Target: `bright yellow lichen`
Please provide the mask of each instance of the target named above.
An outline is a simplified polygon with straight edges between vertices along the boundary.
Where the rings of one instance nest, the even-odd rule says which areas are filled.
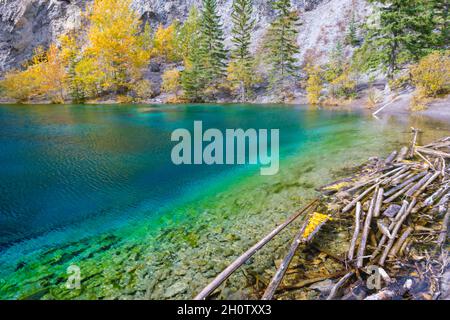
[[[325,222],[333,219],[328,215],[323,214],[316,212],[314,212],[309,219],[308,223],[303,233],[303,239],[305,240],[321,225]]]
[[[351,185],[351,182],[349,181],[343,181],[341,182],[340,182],[324,187],[323,190],[330,191],[337,191]]]

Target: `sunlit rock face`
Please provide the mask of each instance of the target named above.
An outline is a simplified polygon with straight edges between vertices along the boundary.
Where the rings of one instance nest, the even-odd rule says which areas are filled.
[[[0,71],[4,71],[13,67],[17,67],[32,56],[33,49],[40,45],[46,47],[61,34],[71,29],[79,27],[81,23],[80,17],[87,3],[93,1],[71,0],[1,0],[0,5]],[[303,23],[300,27],[299,43],[302,52],[301,57],[311,48],[328,50],[334,40],[336,31],[332,31],[332,26],[338,24],[344,25],[348,22],[352,8],[356,8],[360,20],[365,14],[367,7],[364,0],[292,0],[293,7],[300,12],[302,16]],[[181,21],[185,19],[191,6],[195,5],[201,8],[201,0],[134,0],[133,7],[140,15],[143,22],[148,22],[155,26],[160,23],[166,24],[176,19]],[[255,49],[274,15],[270,0],[254,0],[254,17],[256,21],[253,40]],[[227,45],[231,44],[229,38],[231,27],[231,9],[233,0],[218,0],[219,14],[222,16],[225,34],[227,38]],[[327,43],[320,43],[324,38]]]

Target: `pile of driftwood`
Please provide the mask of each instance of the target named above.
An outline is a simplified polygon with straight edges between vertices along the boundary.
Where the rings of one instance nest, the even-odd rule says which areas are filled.
[[[335,257],[345,264],[346,271],[339,273],[342,277],[336,281],[327,299],[366,299],[371,300],[400,299],[413,292],[414,286],[420,283],[422,296],[413,298],[437,299],[440,295],[439,286],[440,278],[447,268],[448,260],[448,251],[443,248],[447,239],[447,231],[450,215],[450,171],[449,167],[450,155],[450,136],[423,146],[418,145],[419,130],[413,128],[411,144],[393,152],[385,159],[372,158],[351,177],[337,181],[321,188],[323,194],[320,199],[316,199],[276,228],[233,262],[194,298],[205,299],[219,287],[227,278],[253,255],[299,217],[303,217],[303,221],[291,244],[289,249],[262,296],[263,301],[273,298],[299,246],[309,244],[325,224],[334,219],[353,221],[352,236],[348,246],[346,257]],[[419,281],[409,275],[412,268],[418,275]],[[426,279],[427,289],[422,288]],[[305,281],[302,287],[310,282]]]
[[[364,299],[390,299],[404,297],[414,284],[411,278],[403,277],[401,283],[395,279],[401,269],[403,261],[420,261],[423,257],[430,265],[435,260],[439,264],[443,272],[447,263],[447,251],[442,249],[447,239],[447,231],[450,214],[449,202],[450,198],[450,171],[448,167],[450,156],[450,136],[424,146],[417,146],[418,130],[413,128],[413,136],[410,146],[393,152],[385,159],[374,159],[364,166],[362,172],[350,178],[338,181],[322,188],[325,194],[329,195],[328,202],[334,208],[338,208],[339,214],[353,218],[353,233],[346,258],[350,270],[335,285],[328,299],[337,299],[343,286],[350,284],[354,288],[367,285],[367,275],[374,273],[382,279],[386,287],[382,290]],[[427,294],[432,298],[439,297],[439,274],[431,275],[433,285]],[[342,298],[355,298],[351,291]],[[438,259],[433,260],[437,254]],[[351,284],[351,279],[356,280]]]

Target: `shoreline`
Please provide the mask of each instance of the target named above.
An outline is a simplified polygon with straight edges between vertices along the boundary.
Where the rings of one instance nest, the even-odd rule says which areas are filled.
[[[436,98],[428,104],[426,109],[418,111],[413,111],[409,108],[411,100],[413,96],[413,92],[408,92],[398,95],[395,93],[385,96],[385,101],[372,108],[366,107],[367,95],[364,94],[356,99],[340,105],[318,105],[314,107],[330,110],[351,111],[362,111],[368,114],[378,112],[376,116],[392,115],[396,116],[405,115],[415,115],[428,117],[441,120],[445,119],[450,121],[450,95],[443,97]],[[299,96],[292,101],[282,102],[265,102],[252,101],[243,103],[237,102],[219,102],[189,103],[181,103],[177,104],[171,103],[165,103],[157,99],[153,99],[140,102],[124,103],[120,103],[114,100],[109,100],[89,102],[80,105],[93,106],[105,106],[109,105],[118,106],[160,106],[195,105],[221,105],[225,106],[242,105],[267,106],[278,106],[276,105],[290,106],[309,105],[305,96]],[[19,106],[45,105],[52,106],[69,106],[74,104],[69,103],[61,104],[54,104],[48,101],[35,101],[24,103],[17,103],[10,101],[0,101],[0,106],[16,105]],[[389,105],[379,111],[385,104]]]

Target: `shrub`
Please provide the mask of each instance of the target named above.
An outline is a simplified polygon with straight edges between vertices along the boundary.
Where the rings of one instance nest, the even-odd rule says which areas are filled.
[[[370,109],[375,107],[378,104],[382,102],[382,95],[380,91],[373,87],[371,87],[370,89],[369,87],[368,93],[366,105]]]
[[[330,80],[330,93],[333,98],[343,98],[347,99],[352,98],[356,95],[355,88],[356,90],[356,82],[353,78],[349,67],[345,67],[340,74],[336,75],[336,77]]]
[[[152,83],[148,80],[142,79],[144,80],[140,80],[135,83],[134,90],[136,95],[136,99],[137,101],[141,101],[152,97],[154,93],[152,87]]]
[[[419,63],[411,67],[411,74],[413,82],[415,85],[418,92],[418,96],[429,97],[435,97],[439,94],[446,93],[450,90],[450,50],[445,52],[433,52],[419,61]]]
[[[32,96],[36,89],[35,81],[30,72],[14,70],[10,70],[12,71],[7,72],[4,79],[2,80],[0,84],[4,92],[5,96],[18,102],[21,103],[28,101]]]
[[[162,91],[168,93],[172,93],[176,96],[181,87],[181,73],[176,69],[171,69],[165,71],[162,76],[163,81],[162,84]]]

